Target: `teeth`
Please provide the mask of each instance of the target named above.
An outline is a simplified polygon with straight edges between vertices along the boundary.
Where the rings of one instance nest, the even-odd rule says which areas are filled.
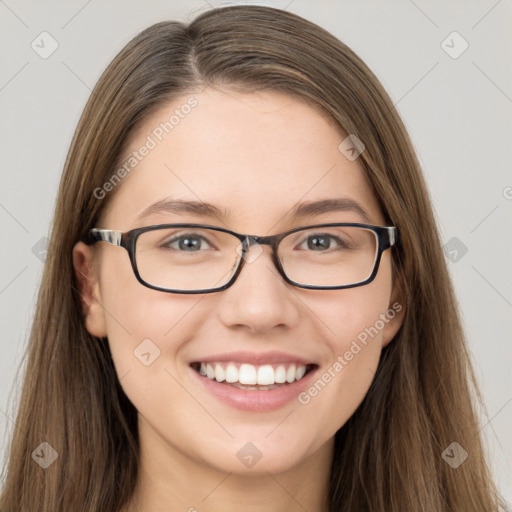
[[[222,366],[218,364],[215,367],[215,379],[219,382],[221,382],[225,380],[225,372]]]
[[[241,384],[245,384],[252,385],[257,384],[257,374],[256,369],[253,365],[245,364],[241,364],[239,371],[239,376],[238,380]]]
[[[257,385],[269,385],[274,384],[275,380],[274,375],[274,370],[271,365],[263,365],[258,368],[257,375]]]
[[[274,373],[274,379],[276,383],[282,383],[286,382],[286,370],[284,366],[280,365],[281,366],[278,366]]]
[[[276,384],[292,383],[303,378],[307,370],[305,365],[279,365],[275,366],[268,364],[257,366],[249,364],[242,364],[238,366],[235,363],[231,362],[226,365],[225,363],[201,363],[199,369],[200,374],[218,382],[225,382],[229,384],[252,386],[272,386]]]
[[[305,374],[306,372],[306,368],[303,364],[302,366],[299,366],[296,370],[296,377],[295,375],[296,380],[300,380]]]
[[[237,368],[234,364],[230,363],[227,367],[226,372],[226,382],[231,383],[238,382],[239,373]]]
[[[286,381],[289,383],[293,382],[295,379],[296,372],[296,368],[294,364],[292,364],[288,369],[286,373]]]

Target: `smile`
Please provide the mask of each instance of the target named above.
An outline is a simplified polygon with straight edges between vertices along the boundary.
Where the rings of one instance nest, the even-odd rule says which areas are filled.
[[[201,375],[211,380],[247,390],[251,389],[261,391],[275,389],[280,386],[293,383],[302,379],[315,365],[309,364],[307,365],[298,363],[272,364],[252,365],[254,364],[243,364],[235,362],[211,362],[205,363],[193,363],[191,366]]]

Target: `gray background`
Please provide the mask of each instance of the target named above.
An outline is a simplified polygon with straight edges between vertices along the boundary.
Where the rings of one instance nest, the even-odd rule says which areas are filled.
[[[326,28],[350,46],[371,68],[390,94],[409,131],[429,185],[443,240],[448,244],[447,259],[460,302],[472,357],[482,388],[490,420],[482,419],[482,429],[497,482],[507,500],[512,501],[512,279],[511,266],[512,175],[510,171],[512,138],[512,0],[451,1],[443,2],[402,0],[381,2],[287,0],[261,3],[290,10]],[[1,73],[0,84],[0,142],[2,151],[0,201],[1,250],[0,297],[2,328],[0,342],[0,407],[1,457],[5,452],[5,438],[14,425],[15,376],[26,342],[42,268],[43,238],[49,230],[60,175],[75,126],[91,90],[106,65],[135,34],[152,23],[168,19],[190,20],[199,12],[228,3],[213,1],[122,1],[76,0],[65,2],[0,0]],[[45,30],[59,44],[55,52],[44,60],[31,46],[45,38],[44,51],[51,49],[49,36],[38,36]],[[461,55],[465,40],[469,46]]]

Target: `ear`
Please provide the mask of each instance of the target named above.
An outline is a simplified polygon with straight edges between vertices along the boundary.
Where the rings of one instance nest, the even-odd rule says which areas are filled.
[[[402,326],[406,310],[402,282],[402,277],[399,273],[393,286],[393,292],[388,307],[388,309],[385,314],[389,321],[385,325],[383,332],[383,337],[382,348],[388,345],[394,338],[401,326]]]
[[[81,295],[86,329],[92,335],[98,337],[106,337],[107,333],[104,310],[102,304],[99,279],[97,269],[94,263],[94,248],[82,242],[78,242],[73,249],[73,264],[79,285],[79,290]]]

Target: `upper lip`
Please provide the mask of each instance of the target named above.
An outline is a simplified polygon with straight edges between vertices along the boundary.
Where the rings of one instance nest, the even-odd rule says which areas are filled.
[[[290,354],[275,351],[256,353],[257,352],[239,351],[232,352],[217,354],[210,356],[195,359],[189,364],[198,363],[229,362],[235,362],[243,364],[261,365],[265,364],[292,363],[305,365],[314,364],[312,361]]]

